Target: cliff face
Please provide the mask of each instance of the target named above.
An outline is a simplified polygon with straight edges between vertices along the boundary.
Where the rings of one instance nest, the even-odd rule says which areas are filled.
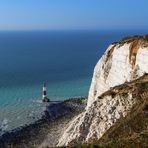
[[[130,82],[142,76],[146,73],[148,73],[148,36],[136,36],[132,37],[126,38],[118,42],[111,44],[105,53],[102,57],[98,62],[95,68],[89,93],[89,96],[86,111],[82,113],[72,121],[69,124],[63,135],[60,139],[58,145],[63,145],[74,144],[92,141],[93,140],[100,139],[104,133],[122,117],[125,117],[130,111],[132,107],[136,104],[139,97],[140,91],[139,86],[134,83]],[[125,87],[126,83],[128,85]]]
[[[87,106],[88,107],[91,105],[94,100],[96,100],[99,95],[108,90],[112,87],[131,81],[141,76],[146,72],[148,72],[148,40],[147,36],[144,36],[140,37],[136,37],[126,38],[120,41],[109,46],[107,50],[100,60],[98,62],[94,70],[94,72],[90,89],[89,94]]]

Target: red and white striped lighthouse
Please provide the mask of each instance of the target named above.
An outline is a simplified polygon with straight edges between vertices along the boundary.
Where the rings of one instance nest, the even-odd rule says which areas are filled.
[[[46,82],[43,83],[42,98],[43,102],[49,102],[50,101],[48,97],[47,96],[47,95]]]

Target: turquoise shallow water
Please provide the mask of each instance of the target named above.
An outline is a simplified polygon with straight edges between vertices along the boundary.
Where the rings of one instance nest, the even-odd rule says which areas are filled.
[[[145,31],[37,31],[31,32],[0,32],[0,101],[0,129],[3,129],[0,132],[18,127],[25,124],[28,124],[38,119],[42,115],[45,105],[41,103],[42,85],[43,81],[47,81],[48,96],[53,100],[62,100],[66,99],[70,97],[80,96],[84,96],[88,95],[88,92],[94,67],[96,63],[110,43],[130,34],[134,34],[145,33]]]

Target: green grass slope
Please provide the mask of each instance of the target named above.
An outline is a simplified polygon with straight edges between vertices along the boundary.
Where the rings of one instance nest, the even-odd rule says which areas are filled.
[[[106,92],[102,95],[103,97],[106,95],[111,95],[115,96],[117,92],[118,93],[124,96],[129,92],[132,92],[132,95],[137,98],[137,102],[133,107],[129,114],[125,117],[120,118],[102,137],[100,140],[93,141],[89,144],[77,145],[76,148],[148,148],[148,74],[145,74],[144,76],[132,82],[128,83],[115,87],[111,90]]]

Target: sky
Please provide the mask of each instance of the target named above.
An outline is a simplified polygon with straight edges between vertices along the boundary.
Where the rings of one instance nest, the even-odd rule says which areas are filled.
[[[147,29],[148,25],[148,0],[0,0],[0,30],[71,30],[80,29],[84,30],[107,29]]]

